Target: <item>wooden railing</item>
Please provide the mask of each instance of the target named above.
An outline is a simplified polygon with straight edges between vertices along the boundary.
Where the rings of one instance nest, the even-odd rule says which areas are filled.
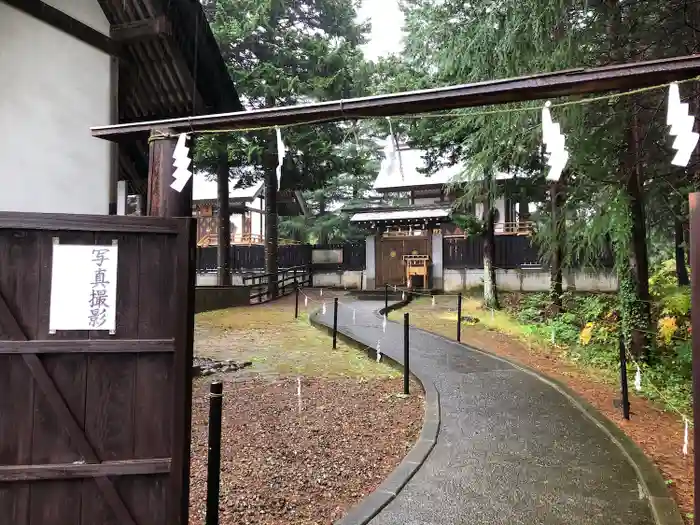
[[[257,234],[244,234],[242,235],[232,235],[231,240],[232,245],[264,245],[264,237]],[[206,233],[198,240],[197,245],[200,247],[216,246],[218,243],[218,235],[215,233]],[[301,244],[300,241],[289,239],[278,239],[279,245]]]
[[[288,295],[294,292],[296,286],[303,287],[312,286],[311,265],[303,265],[279,270],[277,273],[257,274],[247,276],[243,278],[243,284],[251,286],[251,293],[250,297],[251,303],[261,303],[269,301],[273,299],[272,293],[272,287],[276,285],[277,293],[278,298]]]
[[[532,232],[534,223],[531,221],[519,221],[517,222],[502,222],[494,224],[494,232],[498,235],[530,235]]]
[[[522,221],[518,222],[500,222],[494,224],[494,233],[497,235],[511,235],[528,236],[532,234],[534,222],[530,221]],[[465,238],[466,234],[447,234],[443,236],[445,239],[456,238]]]

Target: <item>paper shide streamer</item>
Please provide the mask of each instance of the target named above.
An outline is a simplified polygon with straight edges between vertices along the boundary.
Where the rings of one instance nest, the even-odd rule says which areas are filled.
[[[635,389],[637,392],[641,392],[642,388],[641,383],[642,379],[641,375],[641,371],[639,365],[636,365],[636,369],[634,383]]]
[[[189,149],[187,145],[188,134],[183,133],[178,136],[178,139],[173,152],[173,165],[175,169],[173,173],[174,180],[170,186],[173,189],[178,192],[182,192],[185,186],[192,176],[192,172],[188,169],[192,161],[189,155]]]
[[[279,127],[276,127],[277,148],[278,158],[278,164],[276,168],[277,182],[277,189],[279,190],[280,188],[282,172],[283,162],[287,151],[282,139],[281,130]]]
[[[551,102],[548,100],[542,110],[542,123],[543,141],[547,158],[547,164],[550,168],[547,174],[546,179],[550,181],[558,181],[569,159],[569,153],[566,149],[565,144],[565,135],[561,133],[560,124],[553,122],[550,110]]]
[[[681,102],[678,83],[671,83],[669,87],[669,92],[667,114],[667,125],[670,126],[669,134],[675,138],[672,147],[677,152],[671,163],[672,165],[686,168],[700,137],[698,133],[693,132],[695,117],[689,113],[689,104]]]

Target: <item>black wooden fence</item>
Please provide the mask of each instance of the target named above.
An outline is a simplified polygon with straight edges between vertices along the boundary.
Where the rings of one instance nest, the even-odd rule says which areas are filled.
[[[538,248],[531,243],[531,238],[524,236],[496,236],[494,249],[495,253],[494,265],[498,268],[510,269],[515,268],[528,264],[536,264],[539,260]],[[479,236],[463,238],[452,238],[444,239],[443,246],[443,264],[445,268],[454,269],[476,269],[483,268],[483,241]]]
[[[365,268],[365,241],[360,242],[349,242],[342,245],[310,245],[306,244],[294,245],[279,245],[278,265],[279,269],[312,265],[312,250],[343,250],[342,263],[329,265],[325,264],[320,266],[331,266],[335,269],[350,270],[361,270]],[[237,272],[244,272],[263,271],[265,267],[264,245],[236,245],[231,247],[231,265],[233,270]],[[207,272],[216,271],[217,265],[217,246],[197,248],[197,267],[199,272]]]
[[[504,235],[495,237],[495,244],[494,248],[495,256],[494,264],[496,268],[509,269],[521,268],[521,266],[538,264],[541,260],[539,247],[534,243],[532,238],[525,236],[518,236]],[[443,240],[443,264],[446,269],[478,269],[483,268],[483,241],[481,237],[476,236],[464,238],[448,238]],[[609,268],[613,267],[613,257],[611,252],[602,255],[599,263],[600,267]]]

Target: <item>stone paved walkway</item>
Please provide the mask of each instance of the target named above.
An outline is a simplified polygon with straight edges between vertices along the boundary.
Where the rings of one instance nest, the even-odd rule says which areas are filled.
[[[601,429],[558,391],[529,373],[515,368],[507,363],[413,328],[410,335],[411,369],[420,369],[432,379],[440,395],[441,425],[437,443],[425,463],[392,502],[371,521],[372,525],[464,524],[483,525],[575,525],[650,525],[654,523],[650,506],[633,469],[622,452]],[[355,301],[356,318],[353,324],[351,308],[342,305],[339,311],[339,328],[363,344],[374,347],[380,340],[382,352],[401,362],[403,349],[403,326],[389,322],[385,334],[375,313],[384,302]],[[332,326],[332,305],[325,315],[317,314],[319,322]]]

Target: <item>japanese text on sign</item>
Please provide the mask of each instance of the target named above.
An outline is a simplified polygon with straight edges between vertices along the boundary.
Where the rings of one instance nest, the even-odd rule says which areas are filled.
[[[50,331],[63,330],[107,330],[112,332],[116,329],[117,270],[118,246],[90,245],[66,245],[54,244],[51,287]]]

